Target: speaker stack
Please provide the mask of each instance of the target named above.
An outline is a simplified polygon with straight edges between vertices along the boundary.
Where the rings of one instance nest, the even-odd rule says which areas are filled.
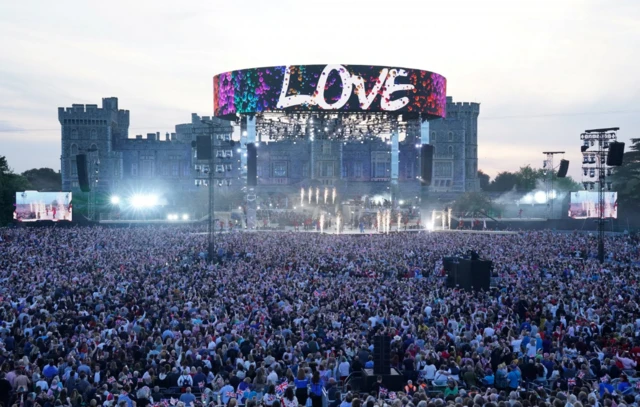
[[[257,149],[255,143],[250,143],[246,145],[247,149],[247,186],[257,186]]]
[[[430,185],[432,181],[434,147],[429,144],[424,144],[421,148],[421,183],[425,185]]]
[[[85,154],[77,154],[76,157],[76,161],[78,180],[79,185],[82,192],[91,192],[91,187],[88,178],[87,158]]]
[[[197,136],[196,141],[196,151],[198,160],[210,160],[212,157],[212,151],[211,136]]]
[[[492,265],[492,261],[476,259],[478,260],[459,258],[443,258],[444,267],[447,272],[446,281],[446,288],[459,288],[468,291],[481,291],[479,290],[489,291],[490,287]]]
[[[608,166],[621,166],[623,162],[623,159],[625,143],[621,142],[609,142],[609,148],[607,153],[606,164]]]
[[[374,347],[373,351],[374,373],[376,375],[387,375],[391,374],[391,366],[390,362],[391,358],[391,338],[388,336],[374,336]]]

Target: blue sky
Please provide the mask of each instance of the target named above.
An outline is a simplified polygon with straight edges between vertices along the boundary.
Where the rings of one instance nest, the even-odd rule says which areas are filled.
[[[481,102],[479,129],[479,167],[492,175],[527,164],[540,168],[545,150],[565,150],[571,163],[570,174],[580,180],[579,133],[588,128],[619,126],[621,142],[640,135],[640,5],[637,0],[471,1],[415,1],[391,2],[374,0],[306,1],[255,0],[211,1],[123,1],[95,2],[64,0],[54,2],[36,0],[25,2],[0,1],[0,151],[16,171],[45,166],[59,169],[60,137],[57,108],[75,103],[100,103],[102,97],[118,96],[121,108],[131,110],[130,135],[172,131],[175,124],[190,121],[190,113],[212,114],[212,75],[228,70],[267,65],[322,63],[369,64],[413,67],[437,72],[448,78],[448,93],[456,101]]]

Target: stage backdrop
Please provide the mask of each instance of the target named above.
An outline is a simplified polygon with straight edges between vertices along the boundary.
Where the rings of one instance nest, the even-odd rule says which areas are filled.
[[[72,220],[72,192],[47,192],[25,191],[16,193],[16,205],[14,215],[14,219],[22,222],[31,222],[48,220],[49,221]]]
[[[321,111],[368,112],[392,112],[418,116],[424,119],[432,119],[446,117],[446,79],[439,74],[427,71],[407,68],[357,65],[291,65],[237,70],[216,75],[213,79],[214,93],[213,99],[215,116],[230,117],[239,114],[252,114],[269,111]]]
[[[576,192],[572,192],[570,198],[569,217],[576,219],[596,218],[599,217],[598,200],[598,192],[588,191],[580,191]],[[617,218],[617,192],[605,192],[604,218]]]

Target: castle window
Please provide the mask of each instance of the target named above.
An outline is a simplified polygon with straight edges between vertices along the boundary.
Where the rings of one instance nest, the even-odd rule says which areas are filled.
[[[71,131],[70,138],[73,139],[78,139],[78,133],[77,129],[72,129]]]
[[[439,177],[451,177],[453,172],[452,169],[452,162],[448,161],[449,162],[435,162],[434,165],[434,176]]]
[[[284,161],[279,161],[281,162],[277,162],[273,163],[272,177],[275,178],[283,178],[287,177],[287,163]]]
[[[309,164],[308,162],[304,162],[302,166],[302,177],[309,177]]]
[[[71,155],[74,156],[78,154],[78,147],[75,143],[71,145],[70,152]]]
[[[138,176],[138,163],[131,163],[131,176]]]
[[[331,154],[331,142],[328,141],[324,141],[322,145],[322,154]]]
[[[176,177],[180,176],[179,175],[179,162],[173,161],[175,162],[171,162],[171,176]]]
[[[232,166],[231,164],[227,164],[226,163],[225,168],[227,172],[231,172],[232,170]]]
[[[321,167],[321,176],[324,177],[333,177],[334,175],[334,165],[333,161],[324,161],[320,163]]]
[[[72,188],[76,189],[79,188],[79,184],[78,181],[72,181],[71,184]]]
[[[353,176],[356,178],[362,178],[363,176],[363,163],[360,161],[358,161],[353,163]]]
[[[448,146],[448,151],[449,155],[453,155],[453,146]]]
[[[97,140],[98,136],[97,138],[97,131],[94,129],[93,128],[90,132],[90,139],[95,140]]]
[[[91,152],[95,152],[98,153],[98,149],[96,144],[94,143],[95,144],[91,144],[90,148]]]
[[[436,140],[436,132],[434,131],[432,132],[431,133],[431,137],[430,142],[435,142]]]
[[[453,132],[449,131],[451,132],[448,132],[448,139],[449,141],[453,141],[454,137],[454,136]]]

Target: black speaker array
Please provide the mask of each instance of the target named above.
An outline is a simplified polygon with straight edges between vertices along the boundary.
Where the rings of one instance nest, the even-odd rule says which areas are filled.
[[[374,373],[376,375],[389,375],[391,372],[391,338],[388,336],[379,336],[374,336],[374,347],[373,351]]]
[[[210,160],[212,157],[212,151],[211,136],[205,135],[207,136],[197,136],[196,140],[196,144],[197,160]]]
[[[250,143],[246,145],[247,149],[247,186],[257,186],[257,149],[254,143]]]
[[[481,290],[488,291],[490,288],[492,261],[482,260],[457,259],[457,262],[451,261],[447,262],[444,257],[443,262],[447,274],[446,285],[449,288],[459,288],[468,291],[479,291]],[[447,270],[447,264],[449,264],[449,269]]]
[[[610,142],[606,160],[606,165],[611,166],[621,166],[623,162],[623,159],[625,143],[623,142]]]
[[[425,185],[430,185],[432,181],[433,161],[434,147],[429,144],[424,144],[421,148],[421,161],[420,159],[421,167],[421,183]]]
[[[557,175],[558,178],[565,178],[567,174],[569,166],[569,161],[564,159],[560,161],[560,164],[559,169]]]
[[[79,185],[82,192],[91,192],[91,187],[88,178],[87,159],[86,154],[77,154],[76,157],[77,172]]]

